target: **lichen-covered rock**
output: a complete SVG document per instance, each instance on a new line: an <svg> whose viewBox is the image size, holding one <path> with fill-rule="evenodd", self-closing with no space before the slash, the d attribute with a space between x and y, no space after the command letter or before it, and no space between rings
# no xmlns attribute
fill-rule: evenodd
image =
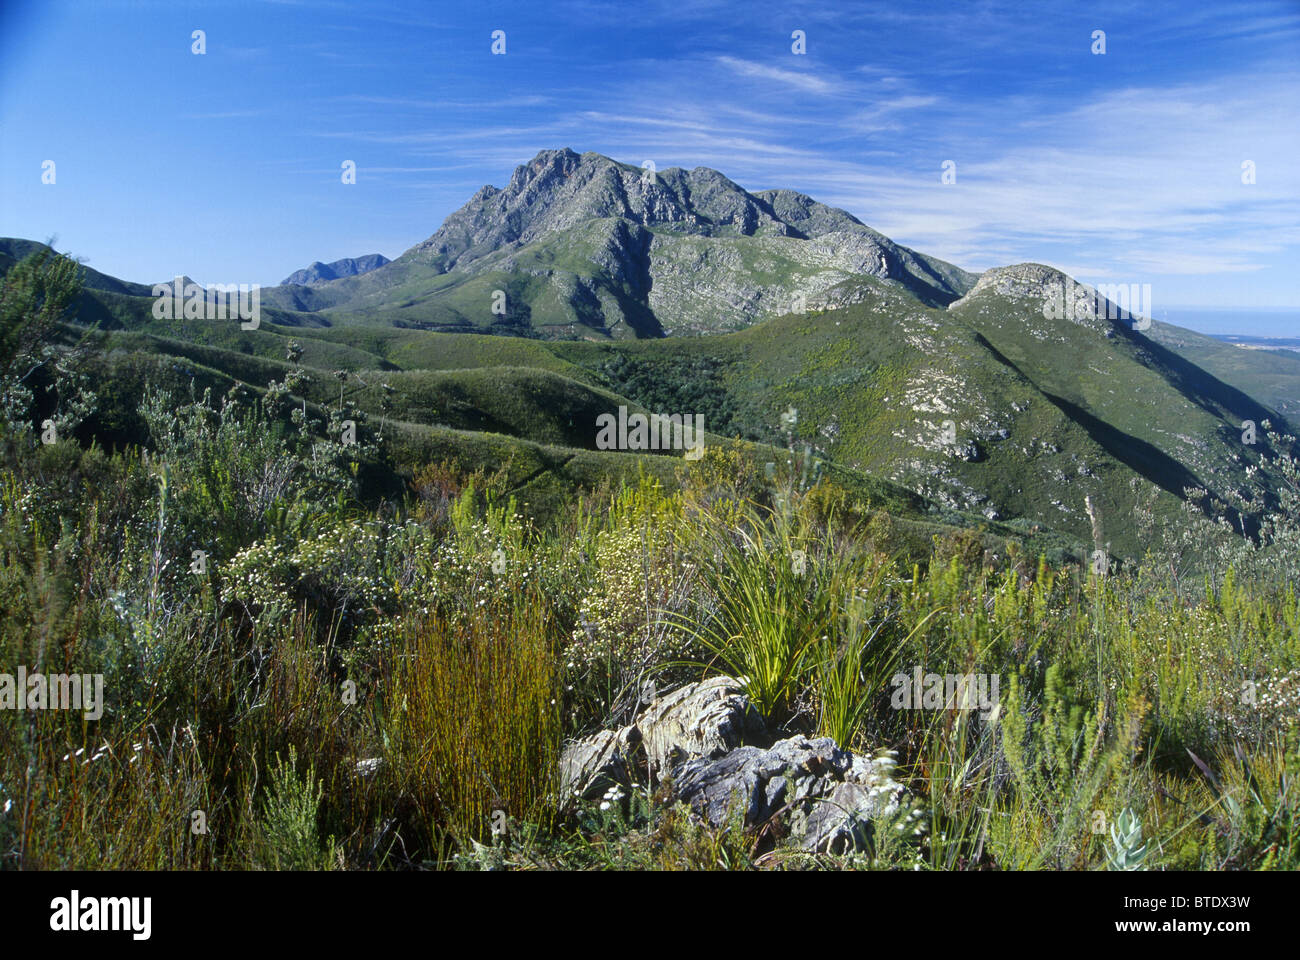
<svg viewBox="0 0 1300 960"><path fill-rule="evenodd" d="M804 849L815 852L841 853L864 848L875 819L897 811L905 790L891 778L892 764L886 760L870 760L839 748L832 739L797 736L773 744L768 750L746 745L714 759L698 758L679 763L672 771L672 787L677 798L688 803L696 814L715 827L725 826L738 816L746 827L759 827L780 816L791 837Z"/></svg>
<svg viewBox="0 0 1300 960"><path fill-rule="evenodd" d="M685 686L652 700L632 724L619 730L606 730L567 745L560 760L564 795L595 799L613 784L629 785L644 760L654 775L665 778L673 797L688 804L696 816L715 827L725 827L738 817L745 827L757 828L778 818L786 834L807 851L840 853L864 848L876 819L897 811L906 791L891 778L892 759L869 759L838 747L833 739L796 736L773 743L765 722L744 693L744 683L722 675Z"/></svg>
<svg viewBox="0 0 1300 960"><path fill-rule="evenodd" d="M690 758L714 758L742 745L768 742L769 736L764 721L745 693L743 685L730 677L713 677L698 683L689 684L653 700L638 717L636 723L647 758L654 772L664 772L673 762Z"/></svg>
<svg viewBox="0 0 1300 960"><path fill-rule="evenodd" d="M633 764L644 758L654 774L666 770L671 763L693 758L714 758L742 744L765 743L770 740L762 718L743 691L743 684L729 677L716 677L684 686L650 701L633 724L618 730L605 730L566 745L560 759L561 787L564 797L578 795L591 800L613 784L630 784Z"/></svg>
<svg viewBox="0 0 1300 960"><path fill-rule="evenodd" d="M605 730L566 745L561 754L560 763L561 795L567 798L577 796L587 799L598 797L612 784L628 785L631 781L631 756L641 736L635 725L618 730Z"/></svg>

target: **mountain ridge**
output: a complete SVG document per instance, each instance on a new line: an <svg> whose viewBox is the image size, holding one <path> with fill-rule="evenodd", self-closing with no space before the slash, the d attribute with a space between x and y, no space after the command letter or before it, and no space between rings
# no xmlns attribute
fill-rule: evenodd
<svg viewBox="0 0 1300 960"><path fill-rule="evenodd" d="M256 389L283 373L288 338L298 340L312 403L330 403L338 372L358 373L357 403L372 416L394 415L412 428L453 429L583 450L595 445L592 417L624 404L655 412L704 412L708 435L779 447L797 439L840 468L912 492L932 510L1047 527L1086 542L1094 531L1090 509L1105 517L1107 542L1125 553L1140 552L1142 541L1124 520L1143 508L1143 485L1158 490L1160 515L1173 517L1199 488L1220 501L1249 486L1270 442L1242 443L1243 423L1287 425L1278 400L1300 399L1300 360L1225 346L1174 327L1134 322L1106 299L1090 297L1065 312L1048 309L1053 296L1075 282L1053 266L1024 262L973 273L894 243L848 213L787 189L749 193L709 167L647 171L600 155L548 150L516 169L503 189L484 185L428 238L373 271L263 290L263 324L254 333L205 321L170 322L152 317L147 287L88 272L79 319L111 331L106 346L205 367ZM41 244L0 240L0 271ZM1270 393L1257 396L1249 376L1267 365ZM776 426L790 408L799 412L793 432ZM1179 348L1206 358L1204 368Z"/></svg>
<svg viewBox="0 0 1300 960"><path fill-rule="evenodd" d="M370 254L355 258L345 258L326 263L315 261L307 268L296 271L280 283L281 286L293 285L314 286L345 277L358 275L372 271L391 262L388 258L380 254Z"/></svg>
<svg viewBox="0 0 1300 960"><path fill-rule="evenodd" d="M307 298L298 293L274 295L285 308L419 324L428 329L522 332L555 338L644 337L738 329L760 317L800 311L807 302L828 297L848 279L870 276L893 282L926 304L942 307L972 288L978 275L893 242L849 213L788 189L748 192L713 168L646 170L598 154L544 149L514 171L504 188L484 185L431 235L388 264L361 277L325 282Z"/></svg>

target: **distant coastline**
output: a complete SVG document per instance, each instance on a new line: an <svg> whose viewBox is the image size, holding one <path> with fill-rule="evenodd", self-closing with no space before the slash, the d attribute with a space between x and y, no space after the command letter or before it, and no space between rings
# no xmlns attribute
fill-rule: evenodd
<svg viewBox="0 0 1300 960"><path fill-rule="evenodd" d="M1158 308L1154 319L1179 326L1247 348L1266 349L1300 349L1300 308L1192 308L1170 307L1166 309Z"/></svg>
<svg viewBox="0 0 1300 960"><path fill-rule="evenodd" d="M1225 334L1210 334L1214 338L1245 349L1282 349L1300 352L1300 337L1283 338L1279 337L1260 337Z"/></svg>

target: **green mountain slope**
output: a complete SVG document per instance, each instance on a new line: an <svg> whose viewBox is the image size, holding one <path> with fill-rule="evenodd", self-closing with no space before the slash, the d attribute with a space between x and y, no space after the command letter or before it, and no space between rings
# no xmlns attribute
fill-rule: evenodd
<svg viewBox="0 0 1300 960"><path fill-rule="evenodd" d="M593 153L547 150L517 169L505 189L485 185L430 238L378 270L308 288L294 286L267 291L267 301L287 310L322 312L334 322L385 322L446 331L489 331L563 338L620 338L734 330L765 317L801 311L809 304L833 302L835 288L850 277L871 276L883 278L928 305L945 305L972 287L975 277L950 264L901 247L847 213L788 190L749 193L713 169L673 169L652 173Z"/></svg>
<svg viewBox="0 0 1300 960"><path fill-rule="evenodd" d="M324 406L338 398L328 367L353 370L346 396L376 418L513 437L577 450L594 448L597 416L627 403L633 410L703 414L709 434L771 444L809 443L845 470L898 484L939 509L1048 526L1085 541L1093 533L1085 504L1092 499L1113 551L1131 554L1142 547L1130 518L1151 483L1165 492L1157 511L1172 517L1186 487L1204 487L1219 495L1240 482L1265 447L1242 448L1237 427L1242 419L1263 419L1274 412L1120 323L1102 319L1083 322L1044 320L1039 286L1061 276L1033 264L990 273L991 281L1028 278L1024 291L989 282L947 309L927 308L893 285L870 277L856 283L853 305L829 312L776 317L732 334L598 343L549 341L365 327L225 329L230 344L200 346L175 337L151 339L147 348L222 368L255 386L284 376L283 348L296 337L316 370L306 397ZM793 407L798 419L786 435L780 417Z"/></svg>
<svg viewBox="0 0 1300 960"><path fill-rule="evenodd" d="M1270 448L1262 428L1254 444L1242 443L1243 421L1287 430L1292 397L1300 397L1300 358L1239 349L1159 323L1144 332L1104 315L1052 320L1043 303L1069 277L1041 264L1021 264L974 274L895 244L846 213L787 190L748 193L712 169L645 171L597 155L547 150L517 169L506 188L483 187L432 236L396 260L350 277L264 290L261 327L243 331L237 322L154 319L149 287L88 271L78 322L100 328L103 354L158 359L172 375L243 383L256 390L286 378L292 353L308 377L298 389L304 403L322 411L346 402L389 429L386 439L412 450L464 448L463 462L478 462L489 450L546 448L599 474L611 464L646 461L659 471L677 457L596 450L597 418L625 406L634 411L703 416L710 444L736 438L758 463L788 458L785 447L810 448L866 499L917 520L1054 530L1080 544L1099 536L1116 554L1140 553L1143 537L1132 518L1156 488L1155 515L1173 518L1191 488L1223 500L1255 483L1268 496L1274 478L1254 471ZM0 272L41 245L0 240Z"/></svg>
<svg viewBox="0 0 1300 960"><path fill-rule="evenodd" d="M1154 321L1146 334L1152 340L1171 350L1226 383L1249 394L1294 422L1300 421L1300 353L1284 350L1246 349L1170 324Z"/></svg>

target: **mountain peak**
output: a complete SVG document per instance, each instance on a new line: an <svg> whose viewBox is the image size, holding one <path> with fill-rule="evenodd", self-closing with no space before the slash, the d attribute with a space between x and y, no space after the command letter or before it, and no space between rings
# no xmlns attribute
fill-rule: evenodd
<svg viewBox="0 0 1300 960"><path fill-rule="evenodd" d="M896 284L924 305L943 307L974 286L976 276L897 244L848 213L790 189L749 192L718 170L707 167L653 169L563 147L543 150L515 168L503 188L485 184L432 235L347 294L370 310L385 310L386 290L401 285L409 294L413 278L458 274L454 282L439 280L429 298L408 298L400 309L431 328L542 328L551 336L657 336L667 332L702 332L735 329L763 318L842 301L845 281L869 276ZM484 315L496 290L507 294L507 312Z"/></svg>
<svg viewBox="0 0 1300 960"><path fill-rule="evenodd" d="M1149 313L1149 304L1142 302L1141 292L1119 286L1111 287L1104 284L1096 287L1080 283L1059 269L1043 264L1028 262L989 269L982 274L973 288L962 298L948 305L948 309L954 310L976 300L991 296L1030 301L1035 313L1041 312L1044 318L1068 319L1091 328L1110 337L1116 325L1128 327ZM1108 298L1116 296L1121 300L1117 303Z"/></svg>
<svg viewBox="0 0 1300 960"><path fill-rule="evenodd" d="M950 305L950 309L971 298L989 291L1005 296L1041 300L1054 285L1063 285L1070 278L1058 269L1040 263L1026 262L988 269L983 272L973 288L962 299Z"/></svg>
<svg viewBox="0 0 1300 960"><path fill-rule="evenodd" d="M565 178L585 159L567 147L554 150L542 150L530 161L517 167L506 189L508 191L519 191L531 184L540 182L549 183L557 177Z"/></svg>
<svg viewBox="0 0 1300 960"><path fill-rule="evenodd" d="M344 277L356 276L372 271L389 263L389 259L380 254L372 254L357 258L346 258L334 261L328 264L316 260L306 269L297 271L281 282L284 285L292 284L310 286L326 283Z"/></svg>
<svg viewBox="0 0 1300 960"><path fill-rule="evenodd" d="M436 233L404 254L404 258L433 263L445 270L462 267L488 254L519 247L586 221L620 218L649 229L662 228L704 236L734 235L805 236L778 217L765 200L748 192L715 169L700 166L688 171L675 167L660 171L620 162L595 152L579 153L567 147L541 151L515 170L504 188L484 186L459 210L452 214ZM839 225L862 227L855 219L843 213Z"/></svg>

